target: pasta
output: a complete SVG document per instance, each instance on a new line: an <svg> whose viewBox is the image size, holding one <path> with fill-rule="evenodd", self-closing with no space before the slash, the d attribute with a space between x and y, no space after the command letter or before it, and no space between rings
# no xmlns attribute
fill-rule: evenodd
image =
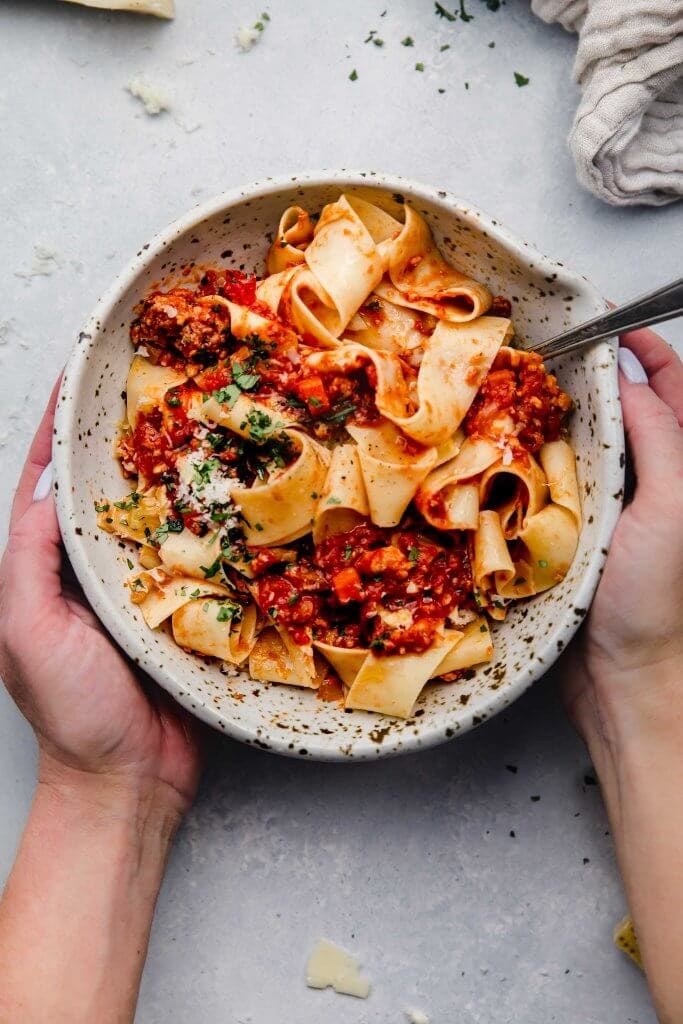
<svg viewBox="0 0 683 1024"><path fill-rule="evenodd" d="M542 592L562 581L572 563L582 525L574 454L564 428L572 403L534 353L515 349L509 303L444 261L423 218L407 204L403 221L354 195L342 195L315 216L299 206L284 210L260 280L227 268L208 269L197 285L154 290L138 305L130 336L135 347L126 387L126 413L116 452L131 488L123 499L96 502L99 526L138 547L139 565L127 582L131 599L151 629L168 629L180 648L247 669L254 680L305 687L354 709L408 718L425 685L450 683L494 655L490 620L504 620L510 603Z"/></svg>

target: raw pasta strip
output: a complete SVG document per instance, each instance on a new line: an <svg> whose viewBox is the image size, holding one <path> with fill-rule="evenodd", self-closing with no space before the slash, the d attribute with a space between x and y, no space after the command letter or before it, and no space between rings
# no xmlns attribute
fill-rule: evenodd
<svg viewBox="0 0 683 1024"><path fill-rule="evenodd" d="M206 597L196 599L184 604L174 611L172 618L173 635L177 643L182 647L235 664L241 664L249 655L255 643L257 615L255 606L251 604L244 609L238 603ZM232 607L236 610L234 617L219 618L220 609L228 610Z"/></svg>
<svg viewBox="0 0 683 1024"><path fill-rule="evenodd" d="M443 258L436 247L427 224L410 206L405 205L405 222L399 236L389 244L388 275L376 289L377 293L394 303L425 311L450 322L464 322L477 319L491 307L492 295L485 286L452 268Z"/></svg>
<svg viewBox="0 0 683 1024"><path fill-rule="evenodd" d="M391 423L385 422L377 426L363 427L348 425L347 430L358 444L358 456L372 522L379 526L388 527L397 525L421 483L437 462L437 448L425 448L415 455L408 453L400 444L400 434Z"/></svg>
<svg viewBox="0 0 683 1024"><path fill-rule="evenodd" d="M346 697L346 707L376 712L401 718L408 718L424 685L452 647L460 641L462 635L457 631L447 631L443 637L438 638L427 651L417 654L376 656L372 651L367 656Z"/></svg>
<svg viewBox="0 0 683 1024"><path fill-rule="evenodd" d="M136 355L133 359L129 370L126 386L126 399L127 419L130 426L135 429L138 414L161 406L168 390L183 383L187 379L186 375L167 367L156 365L140 355Z"/></svg>
<svg viewBox="0 0 683 1024"><path fill-rule="evenodd" d="M333 450L329 468L315 514L313 532L314 543L318 544L326 537L334 534L351 530L369 516L370 512L357 447L351 444L339 446Z"/></svg>
<svg viewBox="0 0 683 1024"><path fill-rule="evenodd" d="M266 263L268 275L273 275L301 264L305 261L304 250L313 238L313 224L308 214L302 207L293 206L286 209L281 216L276 237L268 252Z"/></svg>

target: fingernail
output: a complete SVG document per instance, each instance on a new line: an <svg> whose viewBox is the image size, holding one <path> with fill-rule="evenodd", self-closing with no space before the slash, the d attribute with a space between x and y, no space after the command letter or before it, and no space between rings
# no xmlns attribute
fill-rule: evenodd
<svg viewBox="0 0 683 1024"><path fill-rule="evenodd" d="M50 461L43 470L36 484L33 495L33 502L38 502L47 498L51 492L53 479L53 471L52 462Z"/></svg>
<svg viewBox="0 0 683 1024"><path fill-rule="evenodd" d="M631 350L620 346L618 352L618 364L620 369L628 381L635 384L648 384L648 378L644 369L640 362Z"/></svg>

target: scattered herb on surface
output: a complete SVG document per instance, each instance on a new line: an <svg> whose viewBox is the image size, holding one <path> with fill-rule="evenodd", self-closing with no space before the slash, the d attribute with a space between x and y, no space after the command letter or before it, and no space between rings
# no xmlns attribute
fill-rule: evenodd
<svg viewBox="0 0 683 1024"><path fill-rule="evenodd" d="M530 80L529 78L517 72L514 72L514 78L516 83L518 87L522 87L528 85Z"/></svg>
<svg viewBox="0 0 683 1024"><path fill-rule="evenodd" d="M348 75L350 81L354 82L358 79L358 75L356 69L353 69L349 76Z"/></svg>
<svg viewBox="0 0 683 1024"><path fill-rule="evenodd" d="M160 545L164 543L170 533L180 533L184 529L184 525L182 519L169 519L155 530L151 536L152 541Z"/></svg>
<svg viewBox="0 0 683 1024"><path fill-rule="evenodd" d="M405 47L414 47L414 42L411 36L407 36L401 41L401 45Z"/></svg>
<svg viewBox="0 0 683 1024"><path fill-rule="evenodd" d="M443 18L453 23L456 19L456 15L447 10L441 3L435 1L435 13L438 17Z"/></svg>
<svg viewBox="0 0 683 1024"><path fill-rule="evenodd" d="M421 62L419 62L415 64L415 70L419 72L424 72L424 64Z"/></svg>
<svg viewBox="0 0 683 1024"><path fill-rule="evenodd" d="M460 17L463 22L468 22L473 20L473 16L466 11L464 6L465 0L459 0L460 10Z"/></svg>

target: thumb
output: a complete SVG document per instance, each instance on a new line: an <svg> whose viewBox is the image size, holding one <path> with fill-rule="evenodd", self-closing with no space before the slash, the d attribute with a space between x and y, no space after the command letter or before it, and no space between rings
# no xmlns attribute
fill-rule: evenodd
<svg viewBox="0 0 683 1024"><path fill-rule="evenodd" d="M620 392L625 431L631 448L639 488L644 487L651 491L662 493L668 491L673 481L683 473L683 434L673 410L650 388L644 369L630 350L621 348L619 352L620 378Z"/></svg>

